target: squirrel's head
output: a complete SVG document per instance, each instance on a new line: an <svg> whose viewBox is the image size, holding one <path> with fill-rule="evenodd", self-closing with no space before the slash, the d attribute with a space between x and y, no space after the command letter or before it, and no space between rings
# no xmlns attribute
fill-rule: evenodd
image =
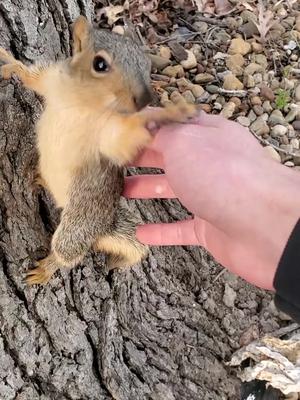
<svg viewBox="0 0 300 400"><path fill-rule="evenodd" d="M107 104L119 112L133 112L141 109L151 102L152 96L150 81L150 73L151 65L150 60L138 45L131 39L118 34L102 30L93 29L85 17L80 16L73 25L73 56L70 63L70 71L72 76L80 81L80 94L86 99L92 98L95 101Z"/></svg>

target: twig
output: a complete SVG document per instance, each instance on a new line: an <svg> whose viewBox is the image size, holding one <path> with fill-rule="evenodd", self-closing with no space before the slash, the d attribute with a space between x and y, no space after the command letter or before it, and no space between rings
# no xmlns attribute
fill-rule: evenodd
<svg viewBox="0 0 300 400"><path fill-rule="evenodd" d="M246 97L248 92L244 90L228 90L221 88L220 87L218 91L220 95L221 94L232 96L239 97Z"/></svg>
<svg viewBox="0 0 300 400"><path fill-rule="evenodd" d="M212 25L216 25L224 28L229 26L227 24L215 18L206 17L202 16L197 16L197 20L203 22L205 22Z"/></svg>
<svg viewBox="0 0 300 400"><path fill-rule="evenodd" d="M296 330L300 328L300 325L296 323L292 323L292 324L285 327L281 328L270 334L273 337L277 337L279 338Z"/></svg>
<svg viewBox="0 0 300 400"><path fill-rule="evenodd" d="M213 284L214 283L225 273L226 269L224 267L217 275L213 280Z"/></svg>
<svg viewBox="0 0 300 400"><path fill-rule="evenodd" d="M189 33L183 34L173 35L165 39L155 43L156 44L162 44L166 43L170 41L173 41L182 37L189 36L194 36L191 39L192 40L195 36L200 34L202 32L191 32L193 33ZM188 42L190 39L187 39Z"/></svg>
<svg viewBox="0 0 300 400"><path fill-rule="evenodd" d="M288 152L288 151L281 148L269 142L268 140L264 139L256 134L256 133L250 130L251 133L262 143L268 146L270 146L272 147L279 152L280 152L286 155L293 157L298 157L300 156L300 152L299 154L296 154L292 152Z"/></svg>
<svg viewBox="0 0 300 400"><path fill-rule="evenodd" d="M138 36L143 47L148 48L147 44L145 40L140 31L139 26L135 26L137 27L135 28Z"/></svg>

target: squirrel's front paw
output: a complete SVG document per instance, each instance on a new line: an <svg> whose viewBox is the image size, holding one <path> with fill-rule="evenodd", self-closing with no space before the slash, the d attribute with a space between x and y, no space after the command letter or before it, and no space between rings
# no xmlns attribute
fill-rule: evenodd
<svg viewBox="0 0 300 400"><path fill-rule="evenodd" d="M176 122L186 122L196 116L198 112L198 109L196 105L185 102L182 101L175 104L170 104L165 107L166 111L168 111L171 121Z"/></svg>

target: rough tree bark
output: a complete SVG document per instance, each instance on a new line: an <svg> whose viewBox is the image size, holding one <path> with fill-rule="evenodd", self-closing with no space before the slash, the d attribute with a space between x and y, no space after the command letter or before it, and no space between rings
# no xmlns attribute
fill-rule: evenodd
<svg viewBox="0 0 300 400"><path fill-rule="evenodd" d="M59 272L45 288L40 287L28 288L23 284L24 271L31 266L33 261L47 254L51 237L59 216L46 192L32 190L33 171L36 161L34 141L34 123L41 110L41 102L34 94L24 89L15 81L0 81L0 326L0 400L68 399L93 400L143 400L238 399L237 381L232 371L226 368L224 362L236 348L257 334L276 329L281 322L271 302L271 296L249 286L227 273L217 277L221 269L203 250L196 248L178 248L152 249L149 259L141 265L125 271L107 272L103 255L90 254L81 266L69 272ZM90 16L93 8L92 0L0 0L0 45L12 51L16 57L28 62L40 59L57 59L70 52L70 23L80 12ZM169 221L185 218L187 213L177 202L159 201L131 202L131 205L147 221Z"/></svg>

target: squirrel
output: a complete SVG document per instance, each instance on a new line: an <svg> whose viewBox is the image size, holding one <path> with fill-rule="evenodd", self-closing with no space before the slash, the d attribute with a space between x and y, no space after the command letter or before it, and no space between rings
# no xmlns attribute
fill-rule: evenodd
<svg viewBox="0 0 300 400"><path fill-rule="evenodd" d="M139 242L135 235L136 222L132 215L120 203L124 182L124 167L134 160L140 150L150 143L152 136L147 127L149 123L184 122L195 115L197 106L181 102L156 110L145 110L145 106L151 102L151 65L150 60L138 44L128 37L112 32L94 28L84 16L79 16L72 25L73 47L72 56L64 60L45 64L25 65L4 49L0 47L0 60L6 63L0 69L3 79L9 79L15 74L25 86L43 97L45 101L44 109L36 126L37 138L36 142L39 156L38 169L40 183L52 194L57 207L62 208L61 220L52 238L50 254L36 263L35 267L27 272L26 280L29 285L38 284L46 284L57 270L64 267L70 268L80 263L89 250L101 251L108 255L108 266L112 268L131 266L140 262L148 254L148 247Z"/></svg>

